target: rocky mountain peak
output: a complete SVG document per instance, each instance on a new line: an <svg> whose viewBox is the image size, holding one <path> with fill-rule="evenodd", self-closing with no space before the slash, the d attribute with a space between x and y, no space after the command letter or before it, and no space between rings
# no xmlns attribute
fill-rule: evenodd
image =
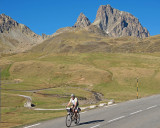
<svg viewBox="0 0 160 128"><path fill-rule="evenodd" d="M21 24L11 18L11 17L4 14L1 14L0 17L0 40L2 41L3 45L5 44L6 46L10 48L11 49L6 49L9 50L11 52L21 52L29 49L35 45L36 45L42 42L45 38L35 33L28 27L23 24Z"/></svg>
<svg viewBox="0 0 160 128"><path fill-rule="evenodd" d="M12 18L8 16L3 13L1 15L0 13L0 17L6 19L10 19Z"/></svg>
<svg viewBox="0 0 160 128"><path fill-rule="evenodd" d="M81 12L77 20L77 21L74 25L74 27L81 27L82 28L90 25L91 23L87 17L82 13Z"/></svg>
<svg viewBox="0 0 160 128"><path fill-rule="evenodd" d="M18 25L18 23L10 17L4 14L1 14L0 17L0 31L1 33L6 32L7 32L13 27L17 27Z"/></svg>
<svg viewBox="0 0 160 128"><path fill-rule="evenodd" d="M118 10L113 8L109 5L101 5L98 10L97 13L96 18L93 24L94 25L98 26L101 30L105 31L108 35L113 37L130 36L138 37L142 38L150 36L148 30L141 25L138 19L131 14L127 12L121 11Z"/></svg>

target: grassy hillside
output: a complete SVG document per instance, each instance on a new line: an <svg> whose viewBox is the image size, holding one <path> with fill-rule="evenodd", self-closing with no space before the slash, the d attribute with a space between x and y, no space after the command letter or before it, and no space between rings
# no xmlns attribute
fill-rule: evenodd
<svg viewBox="0 0 160 128"><path fill-rule="evenodd" d="M68 53L55 54L33 53L22 53L14 55L4 56L0 58L0 66L2 70L2 120L1 127L8 127L21 125L38 121L65 115L67 113L63 111L54 112L48 111L35 111L27 109L23 107L25 100L24 98L17 96L20 94L31 96L36 107L41 108L64 108L70 97L70 93L74 93L79 97L81 106L85 106L89 104L95 104L101 102L105 102L110 99L114 99L116 103L119 102L126 101L132 99L136 99L136 78L139 77L139 97L142 97L160 93L160 53L140 54L109 53L74 53L76 54ZM158 39L152 37L149 40L157 41ZM25 92L28 90L34 90L30 92ZM99 96L99 98L96 97L95 94ZM122 41L120 38L118 41Z"/></svg>
<svg viewBox="0 0 160 128"><path fill-rule="evenodd" d="M32 48L31 51L32 52L41 53L39 52L52 53L90 53L90 52L94 53L98 52L115 53L148 53L159 52L160 50L160 35L153 36L146 38L142 39L134 37L123 37L115 38L106 36L108 35L99 34L99 32L93 32L87 29L82 29L84 30L70 31L66 31L58 35L51 38Z"/></svg>
<svg viewBox="0 0 160 128"><path fill-rule="evenodd" d="M27 43L25 44L18 42L14 39L6 37L0 37L0 53L13 53L22 52L26 50L28 50L31 52L40 53L42 52L51 54L52 53L94 53L98 52L113 53L152 53L159 52L160 50L160 35L153 36L146 38L143 39L135 37L122 37L116 38L110 37L101 30L92 24L91 26L83 28L84 29L68 27L62 28L60 29L49 38L45 40L41 43L33 44ZM7 43L10 42L12 43Z"/></svg>

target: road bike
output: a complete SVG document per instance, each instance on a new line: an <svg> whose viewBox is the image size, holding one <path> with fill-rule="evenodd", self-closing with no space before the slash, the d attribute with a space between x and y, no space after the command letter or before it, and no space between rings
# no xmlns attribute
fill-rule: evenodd
<svg viewBox="0 0 160 128"><path fill-rule="evenodd" d="M76 117L75 112L72 111L72 108L66 108L67 112L66 121L66 126L68 127L72 126L71 125L73 121L77 126L79 124L80 120L80 115L78 110L77 115Z"/></svg>

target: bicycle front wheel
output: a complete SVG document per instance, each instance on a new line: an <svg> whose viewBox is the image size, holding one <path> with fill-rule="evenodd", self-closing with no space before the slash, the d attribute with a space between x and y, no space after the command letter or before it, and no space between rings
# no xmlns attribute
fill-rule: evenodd
<svg viewBox="0 0 160 128"><path fill-rule="evenodd" d="M72 122L72 118L70 114L69 113L66 117L66 126L69 127L70 127Z"/></svg>

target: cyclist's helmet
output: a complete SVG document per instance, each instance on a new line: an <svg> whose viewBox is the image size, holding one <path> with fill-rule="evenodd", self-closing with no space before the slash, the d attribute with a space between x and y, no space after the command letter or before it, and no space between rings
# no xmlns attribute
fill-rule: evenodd
<svg viewBox="0 0 160 128"><path fill-rule="evenodd" d="M71 94L71 97L75 97L75 95L73 94Z"/></svg>

